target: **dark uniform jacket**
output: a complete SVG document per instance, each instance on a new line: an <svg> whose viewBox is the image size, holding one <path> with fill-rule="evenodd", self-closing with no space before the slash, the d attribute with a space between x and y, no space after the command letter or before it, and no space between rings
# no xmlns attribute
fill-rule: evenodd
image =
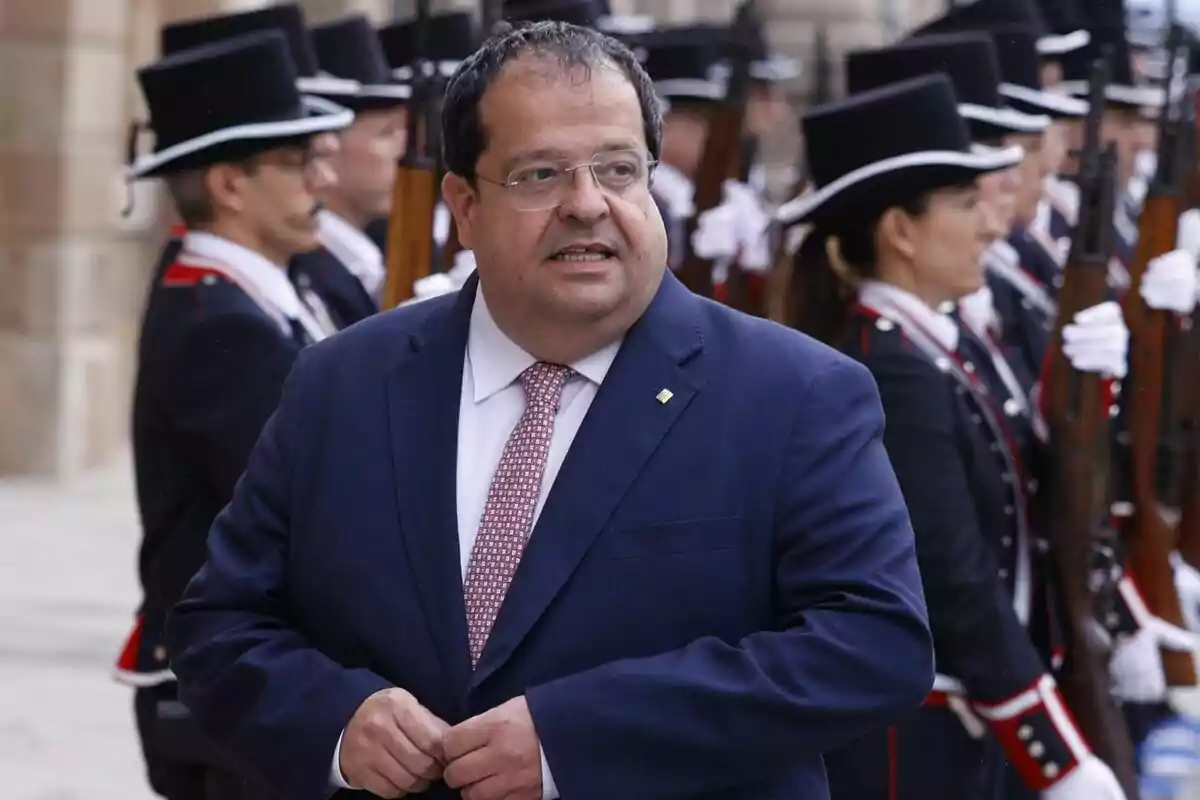
<svg viewBox="0 0 1200 800"><path fill-rule="evenodd" d="M959 343L949 350L944 339L886 300L892 292L864 295L838 348L866 365L878 383L887 420L885 443L911 514L934 640L939 680L926 705L931 708L969 707L986 726L1026 785L1037 790L1052 784L1073 767L1087 751L1067 719L1044 658L1026 625L1045 610L1034 607L1044 580L1026 515L1031 476L1006 415L1004 400L992 394L971 351ZM923 752L928 758L909 770L895 764L896 744L907 737L902 725L887 746L836 755L826 760L853 784L861 796L874 798L876 788L854 778L854 773L902 776L902 785L889 787L900 798L975 797L971 794L943 795L927 773L952 766L939 761L943 753L960 751L955 742L910 742L906 753ZM969 737L964 723L956 735Z"/></svg>

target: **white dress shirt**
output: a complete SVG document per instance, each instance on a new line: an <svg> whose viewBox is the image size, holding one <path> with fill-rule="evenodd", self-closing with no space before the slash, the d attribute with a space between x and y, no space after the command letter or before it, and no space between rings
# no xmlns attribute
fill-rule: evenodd
<svg viewBox="0 0 1200 800"><path fill-rule="evenodd" d="M318 215L318 235L324 247L357 278L371 297L377 298L385 278L385 265L382 251L361 229L328 209L323 209Z"/></svg>
<svg viewBox="0 0 1200 800"><path fill-rule="evenodd" d="M537 361L501 331L489 311L481 287L476 294L469 325L460 402L457 454L457 511L461 574L464 581L494 472L498 466L507 440L525 410L526 399L517 378ZM568 451L621 345L620 340L568 366L574 371L565 384L558 409L534 519L535 525ZM557 800L559 795L543 750L541 756L543 800ZM340 770L340 737L332 762L332 783L339 788L349 788Z"/></svg>
<svg viewBox="0 0 1200 800"><path fill-rule="evenodd" d="M214 234L188 230L183 240L179 260L184 263L207 267L222 273L242 289L266 313L276 322L287 336L291 337L292 329L289 320L298 320L314 342L326 337L327 333L301 301L283 266L276 265L262 255L241 245Z"/></svg>

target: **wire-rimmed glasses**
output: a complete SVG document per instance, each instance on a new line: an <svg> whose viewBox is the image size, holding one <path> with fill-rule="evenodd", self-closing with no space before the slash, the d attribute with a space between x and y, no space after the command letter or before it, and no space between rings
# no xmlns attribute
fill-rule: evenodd
<svg viewBox="0 0 1200 800"><path fill-rule="evenodd" d="M481 175L477 177L506 189L515 208L522 211L542 211L556 208L565 201L573 189L574 173L581 169L589 169L596 183L602 190L618 195L629 189L642 184L647 184L650 173L657 162L650 160L643 151L630 149L597 152L589 161L574 164L562 159L529 162L512 170L504 181L496 181Z"/></svg>

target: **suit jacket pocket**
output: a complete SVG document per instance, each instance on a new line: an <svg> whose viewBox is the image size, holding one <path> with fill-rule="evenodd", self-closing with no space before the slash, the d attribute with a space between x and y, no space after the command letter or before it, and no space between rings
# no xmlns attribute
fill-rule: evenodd
<svg viewBox="0 0 1200 800"><path fill-rule="evenodd" d="M656 523L614 530L605 534L602 541L604 551L613 558L622 559L678 555L730 550L739 546L743 532L743 518L736 516L723 516Z"/></svg>

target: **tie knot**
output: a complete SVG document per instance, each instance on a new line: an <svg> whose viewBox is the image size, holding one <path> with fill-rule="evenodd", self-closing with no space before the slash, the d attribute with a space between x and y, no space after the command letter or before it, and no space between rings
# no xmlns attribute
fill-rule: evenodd
<svg viewBox="0 0 1200 800"><path fill-rule="evenodd" d="M566 366L539 361L524 370L519 377L528 404L546 403L556 408L561 397L563 387L572 370Z"/></svg>

